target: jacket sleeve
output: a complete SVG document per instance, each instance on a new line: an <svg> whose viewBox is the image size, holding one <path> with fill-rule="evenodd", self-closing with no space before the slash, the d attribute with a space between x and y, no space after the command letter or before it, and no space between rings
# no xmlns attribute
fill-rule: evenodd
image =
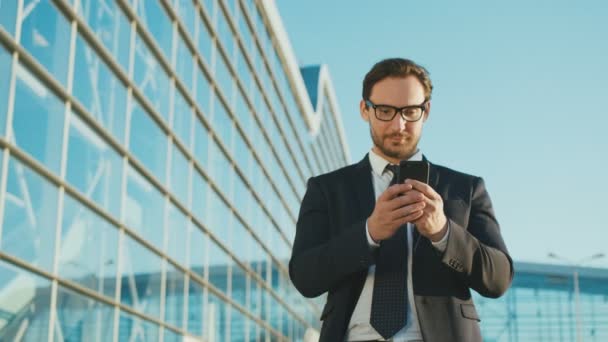
<svg viewBox="0 0 608 342"><path fill-rule="evenodd" d="M483 296L495 298L505 293L511 284L513 273L512 261L508 254L505 244L500 233L500 229L494 214L491 201L482 178L476 178L472 190L470 214L468 227L463 227L449 218L450 230L447 247L442 257L442 262L455 271L459 273L468 286Z"/></svg>
<svg viewBox="0 0 608 342"><path fill-rule="evenodd" d="M302 202L296 228L296 234L291 258L289 264L289 272L291 280L301 294L307 297L316 297L332 289L351 274L365 270L374 263L373 254L368 244L365 231L366 219L355 222L345 227L331 227L330 220L331 209L326 195L318 179L313 177L309 179L306 192Z"/></svg>

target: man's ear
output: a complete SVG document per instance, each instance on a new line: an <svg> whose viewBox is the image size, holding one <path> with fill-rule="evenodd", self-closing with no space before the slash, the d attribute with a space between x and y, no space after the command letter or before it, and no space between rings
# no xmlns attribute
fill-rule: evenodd
<svg viewBox="0 0 608 342"><path fill-rule="evenodd" d="M423 122L424 122L428 119L430 112L431 108L431 104L430 100L428 101L427 101L425 105L425 109L423 118Z"/></svg>
<svg viewBox="0 0 608 342"><path fill-rule="evenodd" d="M369 110L364 100L361 100L360 103L360 114L364 121L369 122Z"/></svg>

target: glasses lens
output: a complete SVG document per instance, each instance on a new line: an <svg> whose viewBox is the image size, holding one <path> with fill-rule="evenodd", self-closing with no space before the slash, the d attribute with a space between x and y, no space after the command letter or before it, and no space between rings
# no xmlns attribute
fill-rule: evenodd
<svg viewBox="0 0 608 342"><path fill-rule="evenodd" d="M395 108L394 108L387 106L378 105L375 110L377 118L380 120L389 121L394 117L396 111Z"/></svg>
<svg viewBox="0 0 608 342"><path fill-rule="evenodd" d="M419 119L422 115L422 108L418 107L410 107L412 108L407 108L403 109L402 114L407 121L415 121Z"/></svg>

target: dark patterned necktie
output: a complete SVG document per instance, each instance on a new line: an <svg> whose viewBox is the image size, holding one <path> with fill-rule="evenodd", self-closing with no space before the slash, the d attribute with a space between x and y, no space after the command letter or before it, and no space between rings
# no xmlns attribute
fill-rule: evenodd
<svg viewBox="0 0 608 342"><path fill-rule="evenodd" d="M382 241L379 248L376 261L375 278L373 293L370 319L370 323L374 328L384 339L388 339L394 336L397 332L401 330L406 323L407 317L406 309L408 300L406 287L407 275L407 224L399 228L397 232L390 238ZM393 178L390 184L392 185L396 183L398 166L394 165L389 165L385 168L393 172Z"/></svg>

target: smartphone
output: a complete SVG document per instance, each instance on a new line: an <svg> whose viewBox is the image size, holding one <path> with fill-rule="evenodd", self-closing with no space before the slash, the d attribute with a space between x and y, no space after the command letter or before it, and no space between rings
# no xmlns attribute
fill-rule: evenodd
<svg viewBox="0 0 608 342"><path fill-rule="evenodd" d="M429 182L429 169L430 167L428 161L401 161L399 167L398 182L403 183L407 179L412 179L417 180L426 184L430 183Z"/></svg>

